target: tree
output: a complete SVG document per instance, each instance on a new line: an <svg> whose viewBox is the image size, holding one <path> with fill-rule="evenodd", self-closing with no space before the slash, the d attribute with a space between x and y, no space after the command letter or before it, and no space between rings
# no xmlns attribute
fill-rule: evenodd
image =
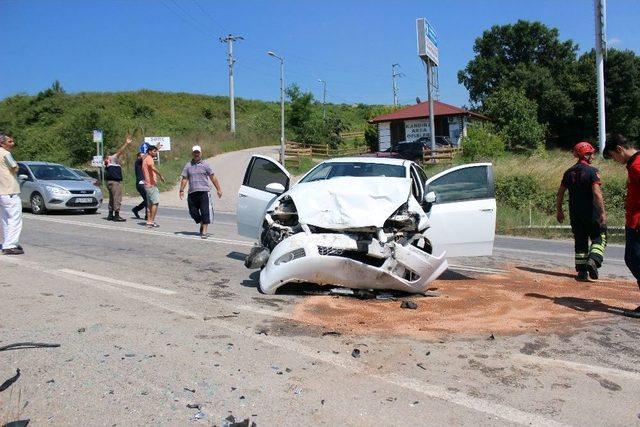
<svg viewBox="0 0 640 427"><path fill-rule="evenodd" d="M483 110L487 98L499 88L510 87L523 90L527 98L536 102L538 106L538 122L548 123L550 132L555 136L562 135L566 124L573 114L572 90L577 83L575 72L577 45L570 40L560 41L557 29L548 27L542 23L519 20L516 24L494 26L475 41L474 48L475 56L467 65L465 69L458 72L458 81L463 84L469 92L471 102Z"/></svg>
<svg viewBox="0 0 640 427"><path fill-rule="evenodd" d="M640 56L629 50L609 49L605 60L605 101L606 123L607 132L626 134L631 140L640 141ZM576 74L579 84L573 94L575 105L575 117L573 125L575 137L574 142L583 139L597 141L597 96L595 66L595 52L592 50L580 56L576 70Z"/></svg>
<svg viewBox="0 0 640 427"><path fill-rule="evenodd" d="M287 124L289 129L293 132L293 136L297 142L303 142L309 136L310 130L310 123L313 112L313 95L309 92L303 93L298 85L293 84L286 88L285 92L290 102L290 109L287 115Z"/></svg>
<svg viewBox="0 0 640 427"><path fill-rule="evenodd" d="M535 101L528 99L522 89L517 89L506 87L497 90L486 99L484 111L493 119L499 133L509 149L514 151L531 150L536 150L544 148L545 134L545 126L539 123L537 118L538 112L538 106Z"/></svg>

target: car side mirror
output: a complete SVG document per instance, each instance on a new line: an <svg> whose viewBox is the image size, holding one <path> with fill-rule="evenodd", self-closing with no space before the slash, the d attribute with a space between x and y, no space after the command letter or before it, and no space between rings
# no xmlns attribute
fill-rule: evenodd
<svg viewBox="0 0 640 427"><path fill-rule="evenodd" d="M265 188L266 191L272 193L279 195L285 192L285 188L282 184L278 183L269 183Z"/></svg>
<svg viewBox="0 0 640 427"><path fill-rule="evenodd" d="M427 193L424 198L424 202L432 204L436 202L437 198L436 193L432 191L428 193Z"/></svg>
<svg viewBox="0 0 640 427"><path fill-rule="evenodd" d="M18 179L21 181L28 181L29 179L28 175L24 174L20 174L19 176L18 174Z"/></svg>

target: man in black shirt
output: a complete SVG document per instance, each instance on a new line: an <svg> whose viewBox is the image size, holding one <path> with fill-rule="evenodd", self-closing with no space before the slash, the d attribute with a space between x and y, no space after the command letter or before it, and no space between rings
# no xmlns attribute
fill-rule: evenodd
<svg viewBox="0 0 640 427"><path fill-rule="evenodd" d="M587 281L589 277L595 281L598 277L598 269L602 265L607 236L606 231L606 218L599 171L590 164L595 151L592 145L587 142L580 142L574 148L574 156L578 158L578 162L564 173L557 195L556 205L557 209L557 219L561 224L564 220L563 203L565 190L569 190L569 209L571 229L574 235L575 249L575 267L578 274L577 279L581 281ZM591 239L591 246L588 245Z"/></svg>
<svg viewBox="0 0 640 427"><path fill-rule="evenodd" d="M107 220L122 222L126 220L120 216L120 210L122 199L122 178L121 161L120 159L125 149L132 141L131 135L127 135L125 143L112 155L107 158L105 163L106 163L105 175L107 182L107 186L109 193L109 212Z"/></svg>
<svg viewBox="0 0 640 427"><path fill-rule="evenodd" d="M136 188L138 192L142 198L142 202L131 210L136 218L141 219L139 212L144 209L145 211L145 221L148 217L147 208L146 192L144 184L144 178L142 170L142 164L144 157L147 153L140 151L142 152L138 152L134 167L135 168L136 184ZM140 148L145 150L146 148Z"/></svg>

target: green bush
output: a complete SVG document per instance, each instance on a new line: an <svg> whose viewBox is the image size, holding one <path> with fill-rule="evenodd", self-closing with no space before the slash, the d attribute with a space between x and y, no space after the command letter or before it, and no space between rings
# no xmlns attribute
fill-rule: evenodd
<svg viewBox="0 0 640 427"><path fill-rule="evenodd" d="M494 133L491 126L483 123L474 123L467 129L467 136L463 137L462 144L465 159L470 160L491 159L499 156L504 153L505 147L503 140L498 134Z"/></svg>

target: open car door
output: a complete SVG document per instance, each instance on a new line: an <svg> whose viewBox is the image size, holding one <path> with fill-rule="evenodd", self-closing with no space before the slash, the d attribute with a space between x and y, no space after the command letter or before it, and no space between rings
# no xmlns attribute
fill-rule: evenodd
<svg viewBox="0 0 640 427"><path fill-rule="evenodd" d="M458 166L444 171L427 180L425 194L435 193L436 199L431 206L429 214L431 224L426 233L432 244L434 256L440 256L445 250L447 257L474 256L491 255L493 251L493 245L495 237L496 207L492 165L487 163Z"/></svg>
<svg viewBox="0 0 640 427"><path fill-rule="evenodd" d="M288 190L290 182L290 175L282 165L273 159L265 156L253 155L246 170L244 178L238 194L237 213L237 228L240 235L251 238L258 238L267 208L278 195ZM274 192L273 187L278 187L269 184L279 184L282 186ZM268 185L271 189L267 190Z"/></svg>

